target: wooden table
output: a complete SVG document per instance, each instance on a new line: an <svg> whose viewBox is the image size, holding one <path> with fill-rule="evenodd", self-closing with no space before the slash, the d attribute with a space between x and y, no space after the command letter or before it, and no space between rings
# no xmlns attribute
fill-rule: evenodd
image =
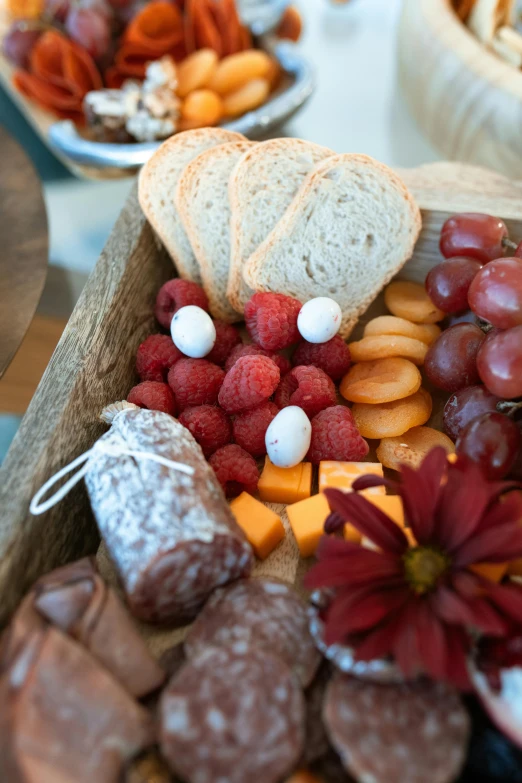
<svg viewBox="0 0 522 783"><path fill-rule="evenodd" d="M48 229L46 209L38 176L26 154L0 125L0 243L0 379L16 353L34 315L41 296L47 273L48 255Z"/></svg>

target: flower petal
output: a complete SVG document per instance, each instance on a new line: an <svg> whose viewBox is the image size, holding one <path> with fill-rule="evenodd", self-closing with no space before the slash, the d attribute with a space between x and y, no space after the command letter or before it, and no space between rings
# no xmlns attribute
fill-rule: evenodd
<svg viewBox="0 0 522 783"><path fill-rule="evenodd" d="M338 557L320 561L313 565L305 577L304 584L306 588L311 589L322 587L361 586L367 583L381 583L393 580L394 585L398 583L405 583L401 563L394 556L384 553L369 550L359 547L359 551L355 556L349 555L343 558Z"/></svg>
<svg viewBox="0 0 522 783"><path fill-rule="evenodd" d="M510 522L505 524L495 525L485 529L468 539L455 554L453 561L453 565L460 568L475 563L487 562L492 563L509 561L522 556L522 525L517 522Z"/></svg>
<svg viewBox="0 0 522 783"><path fill-rule="evenodd" d="M430 598L430 604L434 612L444 621L452 625L459 625L464 627L468 630L477 630L493 636L502 636L507 632L508 628L506 623L497 611L485 600L481 598L474 598L467 601L448 587L440 587Z"/></svg>
<svg viewBox="0 0 522 783"><path fill-rule="evenodd" d="M429 605L427 600L419 604L416 621L417 644L425 671L436 680L445 679L447 663L447 647L445 637L444 627Z"/></svg>
<svg viewBox="0 0 522 783"><path fill-rule="evenodd" d="M486 584L486 589L490 600L509 618L516 621L518 623L522 623L522 588L515 584L505 585L500 585L484 580Z"/></svg>
<svg viewBox="0 0 522 783"><path fill-rule="evenodd" d="M374 474L366 474L356 479L352 484L352 490L358 492L370 488L381 486L385 486L396 491L398 488L398 483L385 477Z"/></svg>
<svg viewBox="0 0 522 783"><path fill-rule="evenodd" d="M522 520L522 492L511 492L500 499L491 501L488 509L484 515L477 529L477 533L492 526L513 522L520 523Z"/></svg>
<svg viewBox="0 0 522 783"><path fill-rule="evenodd" d="M470 680L468 671L467 662L471 647L471 639L461 628L454 626L446 626L445 631L445 635L447 647L447 669L446 674L449 682L462 691L470 691L472 686Z"/></svg>
<svg viewBox="0 0 522 783"><path fill-rule="evenodd" d="M475 463L470 462L460 463L450 466L446 483L441 489L439 501L435 516L436 522L436 538L441 546L450 552L454 552L460 544L471 536L479 524L490 500L486 482L481 471Z"/></svg>
<svg viewBox="0 0 522 783"><path fill-rule="evenodd" d="M324 526L324 530L325 534L332 534L336 532L340 531L344 528L345 522L343 518L339 513L334 511L335 512L331 512L325 521Z"/></svg>
<svg viewBox="0 0 522 783"><path fill-rule="evenodd" d="M393 651L397 664L403 673L407 678L413 678L422 672L422 664L416 631L416 621L418 609L422 599L414 595L408 602L400 614L400 624L395 637Z"/></svg>
<svg viewBox="0 0 522 783"><path fill-rule="evenodd" d="M343 639L348 635L366 631L379 623L390 614L401 608L407 601L410 594L408 589L404 584L392 589L372 586L352 591L336 596L328 610L326 620L326 631L325 638L328 643L332 643L330 631L334 629L335 640Z"/></svg>
<svg viewBox="0 0 522 783"><path fill-rule="evenodd" d="M437 503L443 476L448 467L447 455L443 447L436 447L430 451L423 461L419 469L415 470L405 465L401 467L401 475L402 481L399 490L403 503L405 518L411 527L415 540L420 544L426 544L431 542L433 533L434 513Z"/></svg>
<svg viewBox="0 0 522 783"><path fill-rule="evenodd" d="M326 489L324 493L332 510L339 513L346 521L351 523L362 535L367 537L384 551L401 555L408 547L408 540L400 527L378 508L364 497L355 492L345 493L337 489Z"/></svg>
<svg viewBox="0 0 522 783"><path fill-rule="evenodd" d="M375 659L384 658L391 655L392 653L396 635L401 624L401 617L399 613L391 616L386 620L377 626L374 630L369 631L362 641L356 647L354 656L356 660L370 661Z"/></svg>

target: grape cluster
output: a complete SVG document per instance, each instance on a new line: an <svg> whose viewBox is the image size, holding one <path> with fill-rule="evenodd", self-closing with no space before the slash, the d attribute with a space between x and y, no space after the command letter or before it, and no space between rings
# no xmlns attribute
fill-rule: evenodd
<svg viewBox="0 0 522 783"><path fill-rule="evenodd" d="M425 369L428 379L437 387L452 393L444 409L444 427L448 435L456 440L457 453L464 454L479 464L488 479L499 479L509 475L522 479L522 401L516 406L522 396L522 241L518 246L509 239L507 228L503 221L491 216L475 213L463 213L450 217L441 228L440 249L445 260L432 268L426 279L426 290L432 302L449 316L449 326L431 346L426 356ZM503 255L508 249L514 254L509 257Z"/></svg>

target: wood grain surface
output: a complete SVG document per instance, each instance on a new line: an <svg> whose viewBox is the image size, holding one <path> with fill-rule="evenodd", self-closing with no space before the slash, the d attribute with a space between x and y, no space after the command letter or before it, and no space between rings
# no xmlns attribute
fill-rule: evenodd
<svg viewBox="0 0 522 783"><path fill-rule="evenodd" d="M0 379L7 368L20 345L35 313L46 279L48 260L48 231L46 210L39 178L28 157L16 141L0 126L0 158L2 162L0 170L0 235L2 245L0 255Z"/></svg>
<svg viewBox="0 0 522 783"><path fill-rule="evenodd" d="M104 429L98 420L99 411L106 404L125 397L135 380L134 362L137 346L155 327L152 311L156 292L162 283L173 275L173 266L156 242L140 211L134 189L67 326L28 410L0 473L0 595L0 623L5 622L21 596L37 576L84 553L95 551L98 538L83 487L79 484L63 502L42 516L32 518L28 511L30 499L47 478L91 446ZM473 188L480 209L509 219L514 239L522 239L522 186L489 172L460 165L432 164L421 169L401 172L423 208L424 227L413 258L402 273L407 277L422 280L430 267L438 260L438 232L448 212L473 208ZM383 310L378 299L372 306L372 315ZM433 204L444 207L445 212L432 209Z"/></svg>
<svg viewBox="0 0 522 783"><path fill-rule="evenodd" d="M506 62L482 45L459 20L452 8L450 0L404 0L399 31L398 54L399 83L418 125L445 158L487 166L514 178L522 178L522 72Z"/></svg>

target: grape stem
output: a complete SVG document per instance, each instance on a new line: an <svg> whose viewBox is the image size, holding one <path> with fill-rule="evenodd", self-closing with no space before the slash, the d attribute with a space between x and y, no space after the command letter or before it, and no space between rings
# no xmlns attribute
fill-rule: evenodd
<svg viewBox="0 0 522 783"><path fill-rule="evenodd" d="M513 400L501 401L497 403L496 407L499 412L505 414L512 419L516 415L517 411L522 410L522 399L520 400Z"/></svg>
<svg viewBox="0 0 522 783"><path fill-rule="evenodd" d="M502 238L501 243L504 248L507 249L514 251L517 249L517 244L510 239L508 239L510 238L506 236Z"/></svg>

